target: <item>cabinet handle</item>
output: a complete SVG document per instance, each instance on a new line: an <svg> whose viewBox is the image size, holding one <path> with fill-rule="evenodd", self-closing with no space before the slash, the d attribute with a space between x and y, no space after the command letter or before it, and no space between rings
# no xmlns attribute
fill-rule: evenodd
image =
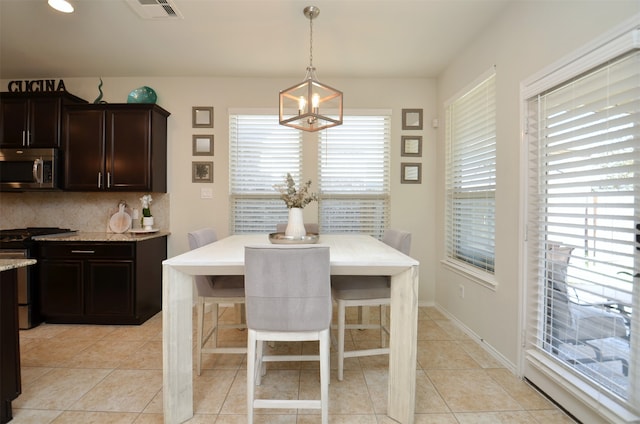
<svg viewBox="0 0 640 424"><path fill-rule="evenodd" d="M107 172L107 188L111 188L111 176L110 172Z"/></svg>
<svg viewBox="0 0 640 424"><path fill-rule="evenodd" d="M22 146L25 147L26 147L26 134L27 134L25 130L23 130L22 133Z"/></svg>
<svg viewBox="0 0 640 424"><path fill-rule="evenodd" d="M98 176L97 187L100 188L101 188L101 184L102 176L101 172L98 172Z"/></svg>
<svg viewBox="0 0 640 424"><path fill-rule="evenodd" d="M96 252L93 250L72 250L71 253L76 254L93 254Z"/></svg>

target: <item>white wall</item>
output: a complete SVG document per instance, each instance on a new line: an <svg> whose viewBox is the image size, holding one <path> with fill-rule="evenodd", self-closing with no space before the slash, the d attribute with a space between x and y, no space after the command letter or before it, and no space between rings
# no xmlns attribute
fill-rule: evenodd
<svg viewBox="0 0 640 424"><path fill-rule="evenodd" d="M170 200L169 225L166 229L172 233L169 239L169 257L179 254L188 250L186 232L205 226L214 226L221 238L229 234L228 178L228 108L271 108L277 113L278 91L300 81L287 79L189 78L112 78L103 75L90 78L69 78L61 75L50 77L64 80L67 91L91 102L98 96L99 77L103 80L104 101L111 103L125 103L130 90L146 85L157 91L159 105L171 112L168 122L168 196ZM343 90L345 113L352 109L368 109L383 108L392 110L391 153L392 192L391 211L391 226L413 232L412 255L421 262L420 281L420 300L424 303L433 301L435 294L433 272L435 266L434 241L436 164L435 147L435 131L430 125L432 118L436 116L435 101L435 81L431 79L398 80L344 79L326 80L321 81ZM401 108L424 108L425 130L418 132L401 131ZM423 135L423 158L400 158L400 139L402 134ZM191 182L191 161L214 160L214 184L204 184ZM192 129L191 106L214 106L214 129ZM400 184L400 161L421 162L423 167L422 184ZM192 134L214 134L214 157L192 156ZM304 147L310 154L304 162L305 177L313 179L312 189L317 188L316 164L314 160L316 145ZM213 199L200 199L200 190L203 186L213 189ZM15 195L0 197L5 210L11 210L8 204ZM315 207L306 207L307 219L314 220ZM0 90L7 91L8 80L0 80ZM67 199L77 201L78 197L67 194ZM0 228L7 228L1 217ZM42 221L39 225L52 225ZM301 69L300 80L304 77Z"/></svg>
<svg viewBox="0 0 640 424"><path fill-rule="evenodd" d="M524 79L568 54L640 11L640 2L636 0L624 1L516 1L465 50L458 55L438 80L438 107L440 116L444 116L444 103L492 66L496 65L497 103L497 191L496 270L497 288L494 292L439 265L436 274L436 303L450 313L515 367L518 362L520 329L519 264L522 243L520 220L523 214L520 205L521 188L520 183L521 139L519 85ZM436 215L436 257L444 258L444 132L439 130L437 144L438 186ZM465 288L465 298L459 298L458 288L461 283Z"/></svg>

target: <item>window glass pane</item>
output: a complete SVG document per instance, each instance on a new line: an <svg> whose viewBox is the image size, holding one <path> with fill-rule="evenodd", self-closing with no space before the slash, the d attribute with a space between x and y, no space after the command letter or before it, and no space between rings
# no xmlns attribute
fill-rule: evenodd
<svg viewBox="0 0 640 424"><path fill-rule="evenodd" d="M634 275L638 275L637 224L640 223L639 199L640 175L640 125L640 53L636 51L611 61L559 86L530 98L527 105L529 152L529 267L539 299L537 320L529 342L550 357L568 366L576 373L588 378L610 393L627 401L632 409L638 409L638 361L631 335L638 326L638 319L633 313L638 304L636 289L634 294Z"/></svg>
<svg viewBox="0 0 640 424"><path fill-rule="evenodd" d="M390 117L386 116L345 116L341 126L331 128L320 133L319 156L319 203L320 227L322 232L352 232L370 234L380 238L389 222L389 171Z"/></svg>
<svg viewBox="0 0 640 424"><path fill-rule="evenodd" d="M230 185L231 233L274 232L278 222L287 222L287 209L285 204L279 197L274 185L283 183L287 173L291 173L295 180L299 181L302 164L301 151L302 141L300 131L279 124L277 115L230 115Z"/></svg>
<svg viewBox="0 0 640 424"><path fill-rule="evenodd" d="M456 261L481 270L493 273L495 252L495 194L496 158L495 83L495 73L469 91L452 102L447 108L447 120L446 134L447 148L446 161L447 165L446 178L446 251L448 260Z"/></svg>

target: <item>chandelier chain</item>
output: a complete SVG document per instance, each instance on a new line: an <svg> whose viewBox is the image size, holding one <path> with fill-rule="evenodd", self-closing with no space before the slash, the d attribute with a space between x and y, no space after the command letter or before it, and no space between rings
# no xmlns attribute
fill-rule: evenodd
<svg viewBox="0 0 640 424"><path fill-rule="evenodd" d="M310 24L310 65L309 65L311 69L313 66L312 62L313 60L313 16L310 16L309 20Z"/></svg>

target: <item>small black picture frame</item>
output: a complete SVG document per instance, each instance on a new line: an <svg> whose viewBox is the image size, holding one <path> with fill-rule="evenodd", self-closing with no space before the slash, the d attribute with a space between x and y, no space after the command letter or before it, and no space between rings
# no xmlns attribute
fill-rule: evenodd
<svg viewBox="0 0 640 424"><path fill-rule="evenodd" d="M214 116L214 108L211 106L192 106L192 128L213 128Z"/></svg>
<svg viewBox="0 0 640 424"><path fill-rule="evenodd" d="M423 109L402 109L402 130L423 130Z"/></svg>
<svg viewBox="0 0 640 424"><path fill-rule="evenodd" d="M401 156L408 157L422 157L422 136L401 136Z"/></svg>
<svg viewBox="0 0 640 424"><path fill-rule="evenodd" d="M192 136L192 156L214 156L214 135L205 135L200 134Z"/></svg>
<svg viewBox="0 0 640 424"><path fill-rule="evenodd" d="M213 162L205 162L194 161L192 164L192 183L213 183Z"/></svg>
<svg viewBox="0 0 640 424"><path fill-rule="evenodd" d="M401 163L401 184L421 184L421 163Z"/></svg>

